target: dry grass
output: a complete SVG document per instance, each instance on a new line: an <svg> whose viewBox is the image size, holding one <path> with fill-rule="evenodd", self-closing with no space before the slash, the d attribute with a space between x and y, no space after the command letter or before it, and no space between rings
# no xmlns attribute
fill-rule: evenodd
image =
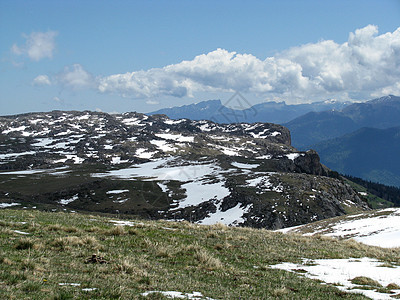
<svg viewBox="0 0 400 300"><path fill-rule="evenodd" d="M5 257L0 257L0 264L11 265L14 263L9 259Z"/></svg>
<svg viewBox="0 0 400 300"><path fill-rule="evenodd" d="M194 256L199 262L202 267L212 270L222 269L223 265L221 261L206 250L204 249L199 249L195 252Z"/></svg>
<svg viewBox="0 0 400 300"><path fill-rule="evenodd" d="M116 225L118 226L113 226L113 227L109 229L104 231L104 234L107 235L114 236L118 236L125 235L127 233L124 227L125 226Z"/></svg>
<svg viewBox="0 0 400 300"><path fill-rule="evenodd" d="M99 248L99 244L96 238L92 236L78 237L80 236L67 236L65 237L59 237L54 240L50 242L50 246L57 248L61 250L71 249L73 247L80 246L84 246L90 249L97 249Z"/></svg>
<svg viewBox="0 0 400 300"><path fill-rule="evenodd" d="M397 284L395 283L391 283L387 285L386 288L390 290L394 289L396 290L400 289L400 286Z"/></svg>
<svg viewBox="0 0 400 300"><path fill-rule="evenodd" d="M231 228L223 225L203 226L186 222L157 222L137 221L141 226L130 227L114 226L107 218L97 217L94 221L78 214L31 212L33 217L27 217L27 211L11 210L0 210L0 217L3 221L0 232L1 253L0 258L0 299L147 299L138 295L149 290L167 291L172 290L184 292L198 291L207 297L218 299L338 299L344 297L350 299L364 299L359 296L339 292L336 288L322 285L317 282L292 273L271 269L269 265L281 262L300 262L305 257L311 259L361 257L368 256L393 265L400 264L400 254L394 251L361 245L353 241L348 242L325 238L315 238L296 235L285 235L265 230L242 228ZM28 227L29 237L6 233ZM107 263L87 262L93 254L103 258ZM58 285L63 282L80 283L79 287ZM82 288L97 288L91 292L82 291ZM28 219L28 224L19 224ZM69 228L76 228L71 232L67 232Z"/></svg>
<svg viewBox="0 0 400 300"><path fill-rule="evenodd" d="M382 285L377 281L368 277L364 276L359 276L352 279L351 280L352 283L357 285L361 285L377 287L382 287Z"/></svg>

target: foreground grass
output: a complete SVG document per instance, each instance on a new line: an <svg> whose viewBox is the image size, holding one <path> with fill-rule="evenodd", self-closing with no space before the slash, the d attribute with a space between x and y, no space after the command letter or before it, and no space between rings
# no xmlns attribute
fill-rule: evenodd
<svg viewBox="0 0 400 300"><path fill-rule="evenodd" d="M281 270L269 269L269 265L284 262L300 262L302 258L329 258L368 257L380 259L383 263L400 264L400 254L394 250L367 246L351 241L340 241L324 237L304 237L246 228L229 228L223 225L203 226L183 222L179 223L159 221L136 221L133 227L113 225L104 217L75 214L3 209L0 214L0 299L165 299L159 294L153 294L146 297L139 295L147 291L178 291L188 293L195 291L215 299L365 299L359 295L343 293L334 287ZM89 259L96 254L94 261Z"/></svg>

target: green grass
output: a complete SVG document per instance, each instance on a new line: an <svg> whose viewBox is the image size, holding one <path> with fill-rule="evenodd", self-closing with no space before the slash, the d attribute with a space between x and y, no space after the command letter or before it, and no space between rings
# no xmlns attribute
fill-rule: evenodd
<svg viewBox="0 0 400 300"><path fill-rule="evenodd" d="M359 196L366 199L369 206L374 209L379 209L393 207L394 205L392 202L388 201L370 193L368 191L366 188L350 180L346 179L345 178L345 182L351 186L356 192L360 193L366 193L366 196Z"/></svg>
<svg viewBox="0 0 400 300"><path fill-rule="evenodd" d="M305 237L298 235L286 235L265 230L245 228L230 228L222 225L206 226L197 225L186 222L146 221L136 220L136 226L115 227L105 217L65 213L53 213L36 211L3 209L0 213L0 299L164 299L162 295L153 294L145 298L139 294L148 291L176 291L188 293L195 291L214 299L364 299L361 295L343 293L333 286L325 285L297 274L275 269L269 269L269 265L284 262L301 262L302 258L318 259L323 258L374 257L388 264L400 264L400 255L398 251L368 246L351 241L341 241L324 237ZM94 254L105 263L92 263L87 261ZM76 282L79 286L58 284ZM30 233L23 235L14 230ZM84 292L85 288L96 289Z"/></svg>

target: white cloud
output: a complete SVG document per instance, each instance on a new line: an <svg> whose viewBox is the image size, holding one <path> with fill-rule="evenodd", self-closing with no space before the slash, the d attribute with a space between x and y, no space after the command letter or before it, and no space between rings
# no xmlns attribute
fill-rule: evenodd
<svg viewBox="0 0 400 300"><path fill-rule="evenodd" d="M159 104L159 101L153 100L148 100L147 99L146 104L152 105L156 105Z"/></svg>
<svg viewBox="0 0 400 300"><path fill-rule="evenodd" d="M40 75L38 76L33 80L32 84L36 86L51 85L51 82L48 76L46 75Z"/></svg>
<svg viewBox="0 0 400 300"><path fill-rule="evenodd" d="M56 96L52 98L54 99L53 100L56 102L60 102L58 103L63 102L63 100Z"/></svg>
<svg viewBox="0 0 400 300"><path fill-rule="evenodd" d="M59 34L54 31L50 31L46 32L33 32L29 35L23 35L26 40L25 45L21 46L14 44L11 48L12 52L17 55L27 55L31 60L38 61L44 58L52 58L55 50L55 37Z"/></svg>
<svg viewBox="0 0 400 300"><path fill-rule="evenodd" d="M58 82L64 85L73 89L78 89L94 87L95 83L94 77L88 72L79 64L75 64L71 66L66 66L62 72L58 74L57 78Z"/></svg>
<svg viewBox="0 0 400 300"><path fill-rule="evenodd" d="M393 32L378 35L378 27L369 25L350 34L347 42L340 44L330 40L291 48L265 60L261 60L250 54L241 54L221 49L197 56L192 60L159 68L113 75L97 79L99 92L117 93L125 97L138 98L153 98L159 96L171 96L180 97L191 96L197 92L229 92L236 91L253 93L270 97L280 97L288 99L301 98L313 98L346 97L350 94L366 94L371 95L388 91L398 91L398 83L400 79L400 27Z"/></svg>

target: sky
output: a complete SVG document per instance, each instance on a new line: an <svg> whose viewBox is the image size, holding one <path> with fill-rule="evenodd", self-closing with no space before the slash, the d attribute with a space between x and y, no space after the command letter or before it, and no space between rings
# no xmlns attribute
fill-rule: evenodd
<svg viewBox="0 0 400 300"><path fill-rule="evenodd" d="M67 110L95 110L109 112L150 112L166 107L179 106L214 99L226 101L238 91L252 104L268 101L285 101L289 104L306 103L331 99L343 101L363 101L390 94L400 95L400 0L354 0L208 1L186 0L178 1L106 1L98 0L40 1L0 0L0 116L36 111Z"/></svg>

